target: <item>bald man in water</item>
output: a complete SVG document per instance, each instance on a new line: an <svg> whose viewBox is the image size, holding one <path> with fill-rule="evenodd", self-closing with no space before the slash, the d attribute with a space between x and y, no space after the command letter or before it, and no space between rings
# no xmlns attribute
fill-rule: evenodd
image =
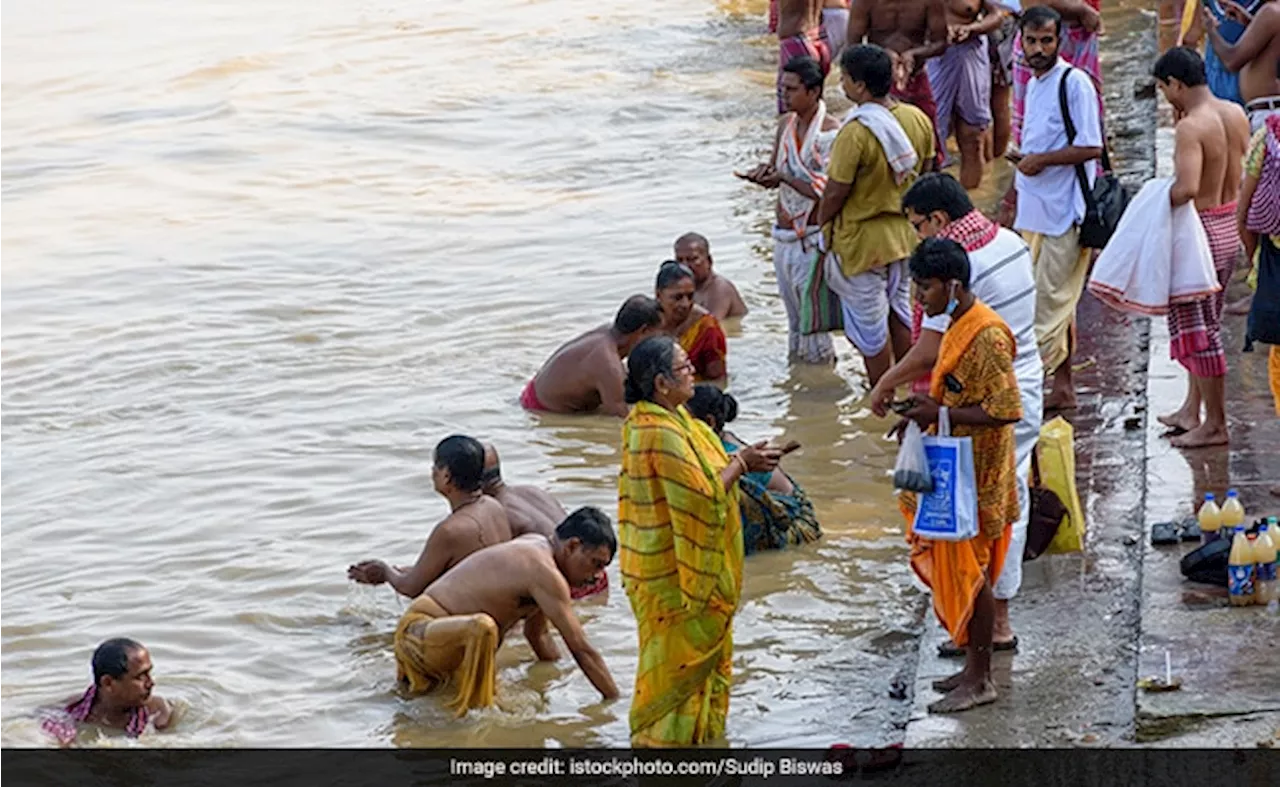
<svg viewBox="0 0 1280 787"><path fill-rule="evenodd" d="M695 290L694 302L708 311L721 322L728 318L744 316L748 310L737 288L729 279L714 272L708 240L700 234L691 232L683 235L675 241L673 250L676 261L688 267L694 275Z"/></svg>
<svg viewBox="0 0 1280 787"><path fill-rule="evenodd" d="M558 525L566 518L566 511L556 498L544 490L531 485L509 485L502 479L500 458L496 449L492 444L485 444L484 492L498 501L506 509L514 538L531 533L552 537ZM607 576L602 570L590 584L571 587L571 595L574 600L600 593L608 588Z"/></svg>
<svg viewBox="0 0 1280 787"><path fill-rule="evenodd" d="M521 404L526 410L559 413L603 413L625 418L630 410L624 395L625 370L623 362L633 348L646 338L661 331L662 319L660 308L654 298L636 294L623 303L612 324L593 329L560 347L527 384L521 396Z"/></svg>

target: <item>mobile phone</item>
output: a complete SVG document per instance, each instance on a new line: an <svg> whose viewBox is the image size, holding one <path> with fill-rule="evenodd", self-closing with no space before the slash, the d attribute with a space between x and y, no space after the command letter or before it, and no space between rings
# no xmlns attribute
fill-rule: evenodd
<svg viewBox="0 0 1280 787"><path fill-rule="evenodd" d="M915 403L914 399L909 399L902 401L895 401L890 403L890 409L894 412L900 415L904 415L914 407Z"/></svg>
<svg viewBox="0 0 1280 787"><path fill-rule="evenodd" d="M780 447L780 452L784 456L798 450L803 446L797 441L793 440Z"/></svg>

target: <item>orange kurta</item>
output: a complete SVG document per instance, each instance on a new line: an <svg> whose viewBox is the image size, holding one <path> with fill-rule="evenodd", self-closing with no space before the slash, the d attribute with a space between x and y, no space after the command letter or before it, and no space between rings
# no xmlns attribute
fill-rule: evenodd
<svg viewBox="0 0 1280 787"><path fill-rule="evenodd" d="M951 326L944 335L932 376L930 396L944 406L955 409L979 404L990 417L1010 422L1001 427L978 427L952 424L952 436L972 438L978 497L979 534L971 540L954 542L917 537L911 530L916 506L915 494L904 493L901 499L903 513L907 517L912 569L931 588L935 612L956 644L963 647L968 641L968 627L976 598L985 583L998 580L1008 549L1012 525L1020 515L1016 482L1014 423L1022 418L1020 395L1013 367L1015 344L1011 330L991 308L977 300L972 307Z"/></svg>

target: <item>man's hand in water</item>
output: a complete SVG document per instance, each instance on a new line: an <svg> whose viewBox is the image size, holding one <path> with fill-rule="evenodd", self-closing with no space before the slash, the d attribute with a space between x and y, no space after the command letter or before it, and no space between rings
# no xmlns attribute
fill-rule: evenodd
<svg viewBox="0 0 1280 787"><path fill-rule="evenodd" d="M377 585L388 582L391 572L390 568L382 560L367 560L348 567L348 578L362 584Z"/></svg>

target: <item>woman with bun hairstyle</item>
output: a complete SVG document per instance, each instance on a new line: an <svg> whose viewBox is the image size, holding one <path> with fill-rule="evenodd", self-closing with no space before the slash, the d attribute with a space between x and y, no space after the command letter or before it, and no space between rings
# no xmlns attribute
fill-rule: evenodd
<svg viewBox="0 0 1280 787"><path fill-rule="evenodd" d="M639 747L697 745L723 736L729 704L733 619L738 607L742 581L743 542L738 502L738 481L749 472L771 472L781 453L762 442L728 454L709 426L691 416L684 406L694 393L694 368L687 354L671 336L644 339L630 354L625 394L632 408L623 426L618 519L619 563L625 589L638 625L639 659L630 716L631 744Z"/></svg>
<svg viewBox="0 0 1280 787"><path fill-rule="evenodd" d="M745 555L764 550L781 549L815 541L821 537L821 530L812 504L800 486L779 467L769 472L750 472L739 480L739 496ZM744 443L724 427L736 419L738 407L734 397L709 384L698 384L687 407L693 416L707 423L719 437L726 451L739 450Z"/></svg>

